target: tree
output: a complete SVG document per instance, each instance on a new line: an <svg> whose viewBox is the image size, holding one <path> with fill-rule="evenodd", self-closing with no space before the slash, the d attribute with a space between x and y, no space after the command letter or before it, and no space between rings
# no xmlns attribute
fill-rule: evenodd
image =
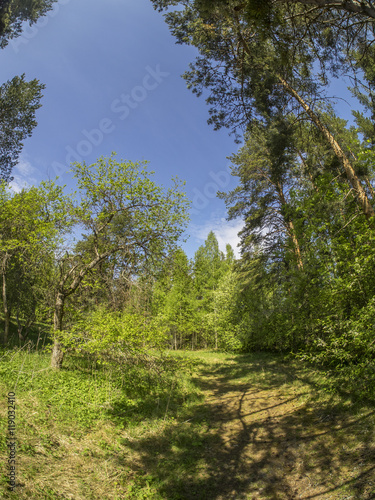
<svg viewBox="0 0 375 500"><path fill-rule="evenodd" d="M263 234L251 244L242 244L242 257L238 272L238 280L243 284L241 314L238 329L248 348L259 349L290 350L318 348L324 358L319 342L331 342L332 337L338 339L351 329L350 322L361 315L361 308L368 315L367 301L374 295L373 281L368 268L373 264L373 236L369 234L370 226L356 204L352 189L340 170L338 162L332 152L309 124L305 123L294 132L288 147L295 161L301 159L288 190L288 215L292 216L303 259L303 269L295 270L295 259L290 258L290 248L285 243L277 245L267 244L267 226L263 228ZM229 211L234 215L240 211L246 215L245 236L251 237L264 213L274 215L274 194L269 195L272 170L261 171L270 159L271 146L265 147L264 136L253 135L236 157L237 172L241 182L237 190L228 196L228 201L235 202ZM358 138L358 133L353 127L345 129L346 123L333 115L324 117L337 137L343 138L349 153L356 157L355 164L359 176L368 175L371 181L373 174L373 152ZM261 243L257 250L254 242ZM283 159L281 154L275 158Z"/></svg>
<svg viewBox="0 0 375 500"><path fill-rule="evenodd" d="M207 313L212 313L215 318L216 312L213 300L213 294L224 271L223 263L224 261L224 255L219 249L218 241L213 231L210 231L204 244L200 246L195 254L193 267L194 273L194 285L196 297L196 305L198 316L198 321L196 327L201 337L201 342L213 345L218 348L218 333L215 327L215 321L208 321Z"/></svg>
<svg viewBox="0 0 375 500"><path fill-rule="evenodd" d="M35 120L35 112L41 106L40 102L45 86L35 79L27 82L24 74L16 77L0 86L0 181L12 182L11 172L17 161L23 146L23 140L31 135L32 131L37 124ZM0 48L4 48L8 44L9 40L20 35L22 31L22 23L26 21L31 25L48 12L57 0L0 0Z"/></svg>
<svg viewBox="0 0 375 500"><path fill-rule="evenodd" d="M220 197L226 200L230 220L242 216L245 222L245 226L241 232L242 239L241 244L243 253L252 245L262 245L264 251L274 252L276 246L282 244L286 245L291 244L297 265L299 269L303 268L301 247L293 218L293 209L290 203L289 191L298 183L296 173L299 167L293 145L295 129L292 119L286 120L279 116L267 125L259 123L252 126L251 131L246 134L246 144L237 154L230 157L234 164L231 174L240 177L240 185L228 194L220 193Z"/></svg>
<svg viewBox="0 0 375 500"><path fill-rule="evenodd" d="M356 19L363 19L364 22L368 20L375 19L375 9L372 1L364 1L360 3L353 1L349 1L343 0L339 1L331 0L294 0L290 1L290 5L313 6L318 10L328 15L328 20L332 23L336 23L343 20L343 14L349 14L345 20L353 18ZM284 0L275 0L274 4L281 3L288 3Z"/></svg>
<svg viewBox="0 0 375 500"><path fill-rule="evenodd" d="M159 272L153 287L152 310L155 317L159 317L161 322L167 326L170 335L171 347L175 349L183 348L190 345L194 349L195 306L192 271L190 262L182 249L177 248L168 258L165 263L164 269Z"/></svg>
<svg viewBox="0 0 375 500"><path fill-rule="evenodd" d="M13 168L17 163L18 158L23 146L23 140L27 137L31 136L32 131L37 124L35 117L36 110L41 107L40 100L42 96L42 90L46 87L35 79L29 82L25 81L25 74L20 77L17 76L0 86L0 180L7 182L12 181L11 172Z"/></svg>
<svg viewBox="0 0 375 500"><path fill-rule="evenodd" d="M321 14L308 12L299 3L269 2L262 4L250 2L193 0L184 2L154 0L154 5L161 9L181 4L182 9L166 13L166 20L178 42L193 45L198 48L200 54L184 75L188 85L198 96L207 90L211 93L207 99L210 116L209 122L217 129L228 126L235 134L238 128L247 128L255 119L263 122L268 120L282 108L285 115L293 113L300 119L310 121L324 138L339 162L355 193L357 202L366 217L370 218L375 215L375 211L349 157L326 125L315 103L319 102L332 74L336 76L342 71L348 71L353 62L353 46L363 45L368 48L374 39L366 22L350 18L346 31L339 28L337 16L327 24L326 11Z"/></svg>
<svg viewBox="0 0 375 500"><path fill-rule="evenodd" d="M208 323L210 327L215 333L215 348L227 351L239 350L243 345L238 335L238 318L241 313L238 308L239 283L237 273L233 270L233 263L224 273L220 278L212 296L213 304L212 310L208 314Z"/></svg>
<svg viewBox="0 0 375 500"><path fill-rule="evenodd" d="M59 268L55 291L54 324L55 335L51 363L53 368L61 369L64 355L63 347L59 339L59 334L63 329L64 306L67 298L74 294L88 273L110 257L122 252L127 266L136 274L139 267L146 261L157 261L163 259L166 252L171 250L182 233L188 218L186 211L188 204L184 194L180 190L180 183L174 178L172 187L165 192L150 179L151 174L147 170L147 162L136 163L117 161L113 154L110 158L102 157L93 165L75 163L72 167L73 174L77 180L81 202L74 207L73 214L76 222L83 230L86 238L92 238L93 256L86 252L80 255L75 254L67 250L61 252L58 264Z"/></svg>
<svg viewBox="0 0 375 500"><path fill-rule="evenodd" d="M49 260L51 266L54 251L62 234L69 229L70 222L66 207L70 201L62 194L62 188L51 182L42 182L40 186L22 190L19 194L8 191L3 181L0 185L0 253L2 288L2 300L5 321L3 343L7 342L8 338L11 310L14 306L17 310L17 316L20 321L20 311L28 307L31 299L31 317L36 307L37 288L41 279L40 274L42 270L46 271L46 264ZM18 328L22 331L20 323Z"/></svg>
<svg viewBox="0 0 375 500"><path fill-rule="evenodd" d="M17 37L22 33L22 23L28 21L30 25L36 23L40 16L44 16L53 6L53 4L58 0L0 0L0 48L4 48L10 39Z"/></svg>

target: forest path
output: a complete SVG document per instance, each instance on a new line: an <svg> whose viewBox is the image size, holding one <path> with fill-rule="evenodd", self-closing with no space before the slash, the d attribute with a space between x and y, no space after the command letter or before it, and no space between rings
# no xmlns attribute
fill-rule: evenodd
<svg viewBox="0 0 375 500"><path fill-rule="evenodd" d="M277 500L308 499L365 500L375 498L375 467L374 410L363 407L354 411L351 402L337 396L322 395L309 370L283 364L273 357L262 354L257 361L254 356L227 356L225 360L213 358L200 364L194 380L204 393L204 401L189 409L190 417L164 430L157 443L148 440L143 450L157 447L158 464L149 456L143 454L143 466L153 470L164 483L162 498L171 499L233 500L248 499L273 499Z"/></svg>

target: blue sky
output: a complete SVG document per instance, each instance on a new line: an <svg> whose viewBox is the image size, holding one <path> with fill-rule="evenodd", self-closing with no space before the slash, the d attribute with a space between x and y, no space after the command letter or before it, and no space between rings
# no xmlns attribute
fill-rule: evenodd
<svg viewBox="0 0 375 500"><path fill-rule="evenodd" d="M31 138L27 139L18 165L14 171L14 189L59 176L59 183L67 185L68 190L75 186L68 170L70 161L85 161L91 165L100 156L117 152L119 158L133 160L148 160L156 182L169 188L172 175L186 181L186 194L193 201L188 243L182 245L190 258L204 241L209 231L213 229L223 250L228 242L235 248L241 221L227 222L224 202L215 197L216 190L226 191L235 187L236 179L230 177L228 157L239 148L225 130L215 132L207 124L208 110L203 98L198 99L189 91L181 75L196 56L194 48L176 45L161 15L154 10L149 0L59 0L52 11L32 27L26 25L22 36L13 40L0 53L0 81L4 82L17 74L26 73L27 79L37 78L46 85L41 109L37 113L38 125ZM350 105L342 103L340 115L347 119L350 115ZM342 92L343 85L336 82L335 87Z"/></svg>

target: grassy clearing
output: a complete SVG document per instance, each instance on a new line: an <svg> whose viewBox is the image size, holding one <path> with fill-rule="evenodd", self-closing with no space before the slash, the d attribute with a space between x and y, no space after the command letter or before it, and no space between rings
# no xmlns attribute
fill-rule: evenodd
<svg viewBox="0 0 375 500"><path fill-rule="evenodd" d="M1 354L0 389L3 396L0 402L0 458L6 459L6 394L17 382L17 492L7 491L7 470L3 459L1 465L0 497L7 499L193 499L363 499L375 498L375 416L373 407L353 401L352 396L329 393L327 379L323 372L314 371L296 362L286 362L270 354L233 355L210 352L170 353L179 370L166 371L163 377L146 371L141 366L119 371L105 366L97 366L91 359L70 358L61 372L55 373L49 370L49 355L25 349Z"/></svg>

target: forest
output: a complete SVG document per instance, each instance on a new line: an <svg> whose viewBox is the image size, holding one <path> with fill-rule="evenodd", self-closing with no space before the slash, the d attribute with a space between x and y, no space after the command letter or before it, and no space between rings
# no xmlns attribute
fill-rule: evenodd
<svg viewBox="0 0 375 500"><path fill-rule="evenodd" d="M31 137L45 84L19 75L0 86L0 343L1 412L8 411L5 396L13 390L17 397L18 479L12 484L5 466L1 471L0 492L7 498L152 498L156 499L303 498L374 498L375 311L375 6L372 1L290 0L151 0L178 44L193 46L198 54L183 75L188 89L208 104L208 126L229 131L239 148L229 158L236 188L216 193L225 203L228 221L241 220L239 258L229 243L223 253L213 230L190 260L183 247L191 203L185 193L183 180L173 177L168 188L157 184L148 161L123 160L114 153L99 157L95 163L73 162L69 169L79 188L71 193L51 179L16 192L9 187L26 137ZM232 417L229 397L246 405L244 384L256 388L273 409L278 398L291 405L292 393L297 394L302 416L284 420L276 430L266 420L257 427L263 439L277 448L269 455L249 437L252 424L242 422L243 435L216 423ZM23 1L6 0L0 4L0 48L22 33L23 22L34 23L52 8L55 0ZM341 117L331 93L340 79L346 82L356 104L351 123ZM253 462L235 446L224 453L220 435L252 447ZM58 480L58 461L72 455L80 473L64 465L70 484ZM305 439L304 428L311 436L327 432L330 461L322 443ZM0 427L0 452L8 452L6 420ZM257 399L246 411L265 411L266 404ZM303 442L284 445L292 432ZM223 467L228 457L237 464L234 469ZM101 476L104 459L111 472ZM123 456L117 463L110 462L116 454ZM170 472L171 464L177 464L179 471ZM350 439L346 426L353 425Z"/></svg>

